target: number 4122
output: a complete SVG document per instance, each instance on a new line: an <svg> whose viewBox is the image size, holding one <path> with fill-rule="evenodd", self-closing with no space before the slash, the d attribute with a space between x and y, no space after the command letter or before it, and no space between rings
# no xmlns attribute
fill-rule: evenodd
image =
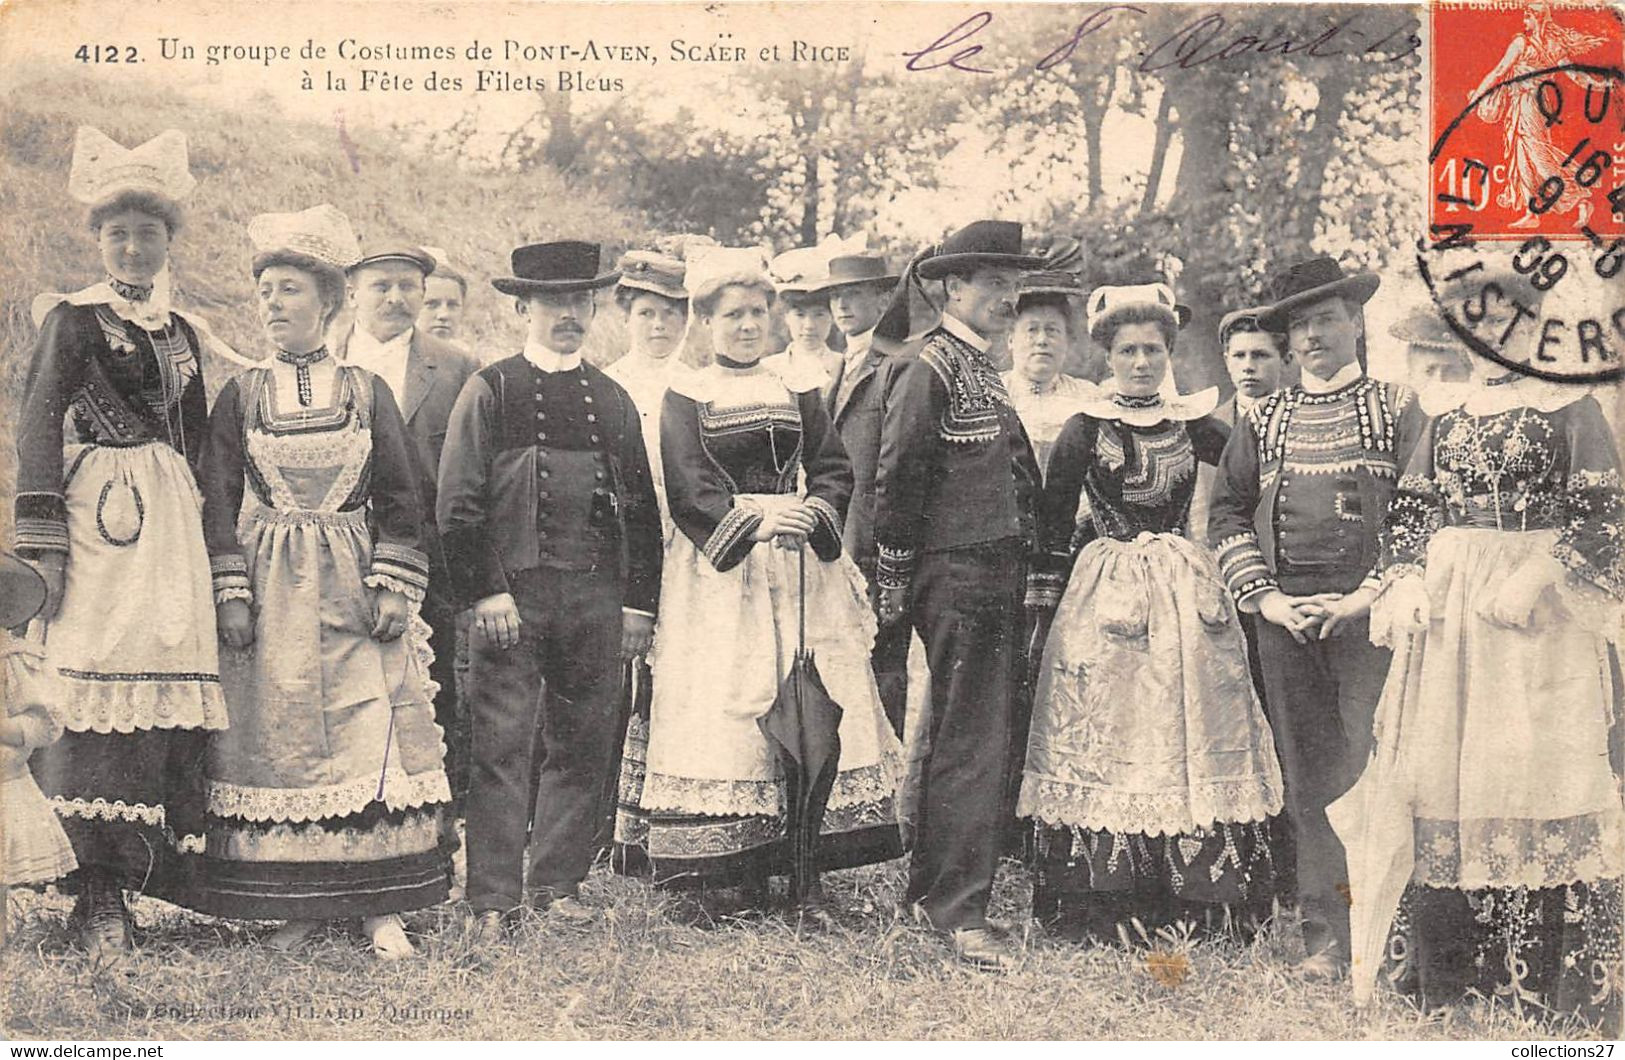
<svg viewBox="0 0 1625 1060"><path fill-rule="evenodd" d="M84 63L140 63L136 46L102 45L81 44L74 54L74 58Z"/></svg>

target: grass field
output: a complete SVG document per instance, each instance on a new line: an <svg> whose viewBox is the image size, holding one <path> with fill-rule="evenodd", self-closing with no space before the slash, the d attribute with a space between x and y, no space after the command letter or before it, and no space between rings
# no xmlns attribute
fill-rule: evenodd
<svg viewBox="0 0 1625 1060"><path fill-rule="evenodd" d="M153 902L140 902L141 951L117 966L98 966L73 949L62 921L69 903L59 896L12 892L13 936L5 952L4 1022L14 1037L54 1039L664 1039L1506 1039L1595 1037L1586 1027L1534 1023L1489 1000L1428 1018L1394 995L1386 995L1366 1014L1354 1011L1345 985L1309 985L1290 971L1299 950L1291 924L1273 923L1252 945L1160 943L1156 952L1077 946L1027 928L1024 965L1012 974L980 973L950 961L942 942L897 912L904 880L901 862L827 877L837 916L828 923L781 914L730 915L717 906L595 871L586 896L606 910L598 923L578 928L531 916L489 967L477 968L464 933L464 911L453 905L410 916L420 956L397 965L374 962L356 935L340 930L289 957L261 947L267 926L197 919ZM1027 887L1022 869L1007 863L995 897L994 916L1024 924Z"/></svg>

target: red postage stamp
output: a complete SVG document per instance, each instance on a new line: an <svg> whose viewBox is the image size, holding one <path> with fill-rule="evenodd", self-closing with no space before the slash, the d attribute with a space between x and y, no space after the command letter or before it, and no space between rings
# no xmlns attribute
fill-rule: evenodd
<svg viewBox="0 0 1625 1060"><path fill-rule="evenodd" d="M1431 130L1429 220L1435 231L1470 226L1471 238L1521 240L1540 235L1553 240L1586 240L1601 249L1625 233L1625 30L1619 6L1581 0L1449 0L1431 5Z"/></svg>

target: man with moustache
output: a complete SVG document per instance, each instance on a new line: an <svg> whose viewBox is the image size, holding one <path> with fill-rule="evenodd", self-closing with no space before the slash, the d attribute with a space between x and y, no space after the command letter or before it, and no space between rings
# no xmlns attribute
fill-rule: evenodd
<svg viewBox="0 0 1625 1060"><path fill-rule="evenodd" d="M583 361L579 352L595 313L594 291L616 283L619 273L600 274L597 244L565 240L520 247L511 253L512 276L491 281L496 289L513 297L528 330L523 351L476 372L457 399L441 464L437 513L454 579L473 610L469 697L474 729L473 765L468 805L468 900L474 909L476 942L487 949L502 937L505 917L524 902L526 849L529 838L528 888L533 906L568 921L586 921L595 915L578 897L593 856L598 803L615 756L622 656L642 655L650 646L660 581L663 534L638 412L626 389ZM531 779L538 756L542 767L532 815Z"/></svg>
<svg viewBox="0 0 1625 1060"><path fill-rule="evenodd" d="M339 360L368 369L383 379L395 396L413 444L425 525L433 531L437 471L451 410L462 387L478 365L474 358L416 325L425 297L425 282L436 270L436 259L421 247L408 244L388 244L375 249L349 270L349 296L354 315L353 329L335 344L334 353ZM456 806L460 804L468 783L468 729L465 712L458 711L455 675L456 640L455 617L461 607L452 589L438 535L429 533L430 582L420 613L431 629L430 645L434 655L429 676L440 686L435 697L435 719L447 736L446 770Z"/></svg>
<svg viewBox="0 0 1625 1060"><path fill-rule="evenodd" d="M1231 435L1221 461L1211 504L1208 537L1239 610L1257 615L1258 651L1286 784L1287 809L1297 845L1297 881L1307 957L1298 967L1307 978L1336 978L1346 973L1350 954L1347 859L1324 811L1360 776L1372 746L1371 723L1392 653L1369 643L1368 612L1375 595L1378 534L1399 477L1427 419L1411 389L1367 378L1362 367L1363 307L1381 282L1373 273L1346 275L1331 258L1318 258L1291 266L1273 278L1274 303L1259 319L1264 328L1286 331L1290 351L1302 368L1301 382L1259 400Z"/></svg>
<svg viewBox="0 0 1625 1060"><path fill-rule="evenodd" d="M1013 322L1020 272L1039 268L1043 259L1022 254L1020 224L979 220L954 233L914 267L922 281L942 281L945 299L941 324L928 334L918 356L903 367L886 410L876 480L877 577L882 622L899 623L908 615L926 645L931 681L931 715L907 897L919 917L948 935L956 956L980 968L1012 968L1019 951L985 916L1005 827L1004 783L1019 673L1024 587L1035 540L1036 499L1041 476L1025 433L987 349Z"/></svg>
<svg viewBox="0 0 1625 1060"><path fill-rule="evenodd" d="M854 467L854 489L843 533L843 548L863 573L870 590L872 604L878 607L879 591L876 579L877 551L875 541L875 482L881 450L882 428L904 361L885 355L873 347L874 331L901 276L890 272L879 254L860 253L834 257L829 261L827 294L830 315L846 338L846 351L826 392L826 406ZM885 712L898 738L903 736L907 699L907 668L911 631L905 622L881 623L870 659Z"/></svg>

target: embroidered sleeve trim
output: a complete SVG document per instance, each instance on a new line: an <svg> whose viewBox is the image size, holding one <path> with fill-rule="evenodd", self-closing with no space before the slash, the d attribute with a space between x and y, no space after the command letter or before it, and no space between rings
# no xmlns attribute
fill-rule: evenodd
<svg viewBox="0 0 1625 1060"><path fill-rule="evenodd" d="M910 586L918 557L917 550L912 548L894 548L879 544L876 572L876 582L879 587L885 589L906 589Z"/></svg>
<svg viewBox="0 0 1625 1060"><path fill-rule="evenodd" d="M1218 560L1221 574L1235 601L1239 603L1263 591L1276 588L1277 582L1267 563L1255 533L1251 531L1229 537L1219 543Z"/></svg>
<svg viewBox="0 0 1625 1060"><path fill-rule="evenodd" d="M1025 602L1027 607L1040 607L1052 609L1058 606L1065 587L1066 579L1064 575L1033 570L1028 576Z"/></svg>
<svg viewBox="0 0 1625 1060"><path fill-rule="evenodd" d="M15 548L24 551L67 553L70 549L70 540L66 521L46 518L17 518L15 533Z"/></svg>
<svg viewBox="0 0 1625 1060"><path fill-rule="evenodd" d="M401 592L414 602L421 602L428 584L428 557L416 549L382 542L375 546L369 576L363 581L370 587Z"/></svg>
<svg viewBox="0 0 1625 1060"><path fill-rule="evenodd" d="M369 588L397 592L403 595L412 603L421 604L424 598L425 590L423 586L395 577L390 574L375 572L364 578L364 584Z"/></svg>
<svg viewBox="0 0 1625 1060"><path fill-rule="evenodd" d="M722 570L731 565L726 562L742 542L750 537L762 521L762 513L752 505L736 502L734 507L721 519L706 542L702 552L717 570Z"/></svg>
<svg viewBox="0 0 1625 1060"><path fill-rule="evenodd" d="M804 501L814 512L821 527L836 541L841 540L843 530L841 517L834 507L820 497L810 496Z"/></svg>

